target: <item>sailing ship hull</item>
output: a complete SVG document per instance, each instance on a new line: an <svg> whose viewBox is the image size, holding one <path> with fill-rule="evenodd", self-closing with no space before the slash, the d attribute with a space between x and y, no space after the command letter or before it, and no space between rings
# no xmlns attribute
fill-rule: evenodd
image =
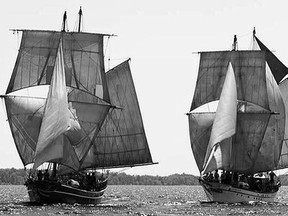
<svg viewBox="0 0 288 216"><path fill-rule="evenodd" d="M202 179L199 179L199 181L204 190L205 193L209 200L210 201L216 202L233 203L239 203L243 202L256 201L273 202L278 190L270 193L258 192L240 188L237 188L230 185L218 183L216 182L208 182Z"/></svg>
<svg viewBox="0 0 288 216"><path fill-rule="evenodd" d="M70 186L58 183L50 183L48 184L44 182L38 182L34 181L27 184L26 185L28 192L30 201L34 203L59 203L76 204L74 203L83 204L99 204L101 201L104 193L107 187L107 181L103 182L99 186L96 191L91 191L80 189Z"/></svg>

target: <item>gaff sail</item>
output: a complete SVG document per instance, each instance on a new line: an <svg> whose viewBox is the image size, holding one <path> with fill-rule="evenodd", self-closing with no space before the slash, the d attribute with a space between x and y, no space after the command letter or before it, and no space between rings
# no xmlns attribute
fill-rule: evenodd
<svg viewBox="0 0 288 216"><path fill-rule="evenodd" d="M94 137L93 145L81 167L92 167L96 166L105 168L135 166L143 164L152 164L152 160L145 132L142 119L135 88L132 77L128 60L127 60L106 73L107 77L108 86L111 102L115 107L111 109L100 130L96 137Z"/></svg>

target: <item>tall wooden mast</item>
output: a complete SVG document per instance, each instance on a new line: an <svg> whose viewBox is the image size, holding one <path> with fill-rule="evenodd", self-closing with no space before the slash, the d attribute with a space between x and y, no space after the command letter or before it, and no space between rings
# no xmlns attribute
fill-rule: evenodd
<svg viewBox="0 0 288 216"><path fill-rule="evenodd" d="M234 35L234 38L232 46L232 51L236 51L237 49L237 37L238 36Z"/></svg>
<svg viewBox="0 0 288 216"><path fill-rule="evenodd" d="M67 13L65 10L63 17L62 30L62 32L65 32L66 30L66 26L67 28L66 24L67 20Z"/></svg>
<svg viewBox="0 0 288 216"><path fill-rule="evenodd" d="M80 9L78 13L79 17L78 31L79 33L81 30L81 25L82 13L82 9L80 5Z"/></svg>

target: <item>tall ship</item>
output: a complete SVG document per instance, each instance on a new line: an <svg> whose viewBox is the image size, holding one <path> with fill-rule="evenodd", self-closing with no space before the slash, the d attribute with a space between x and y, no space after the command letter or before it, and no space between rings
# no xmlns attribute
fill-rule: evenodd
<svg viewBox="0 0 288 216"><path fill-rule="evenodd" d="M30 201L40 203L70 203L99 204L107 187L109 175L106 171L115 168L139 166L153 164L144 128L139 105L132 77L128 59L110 70L105 72L104 61L104 39L111 36L107 34L81 32L81 25L82 11L80 7L79 16L79 27L77 31L67 31L67 16L65 12L61 31L35 30L25 30L21 29L13 31L23 33L19 51L6 93L1 96L5 101L8 120L16 147L23 164L27 171L27 179L25 183L28 190ZM39 96L39 92L43 92L44 96Z"/></svg>
<svg viewBox="0 0 288 216"><path fill-rule="evenodd" d="M199 70L193 100L188 115L190 139L194 157L200 173L199 181L202 186L209 201L233 203L239 202L260 201L273 202L281 184L274 170L288 168L288 151L286 142L288 137L287 122L288 81L284 78L288 73L288 68L257 38L255 28L253 34L253 48L249 50L238 50L237 38L235 35L231 51L218 51L200 52Z"/></svg>

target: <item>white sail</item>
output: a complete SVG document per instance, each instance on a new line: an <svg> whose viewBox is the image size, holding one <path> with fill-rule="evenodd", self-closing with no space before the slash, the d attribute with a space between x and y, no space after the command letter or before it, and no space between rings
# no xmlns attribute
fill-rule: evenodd
<svg viewBox="0 0 288 216"><path fill-rule="evenodd" d="M51 161L62 158L63 156L63 150L64 137L60 136L67 131L69 127L70 120L70 116L68 108L68 103L65 80L65 75L63 55L62 44L61 39L60 41L56 61L49 90L45 109L40 131L39 136L36 147L34 168L36 168L44 162Z"/></svg>
<svg viewBox="0 0 288 216"><path fill-rule="evenodd" d="M216 113L215 119L213 123L211 134L205 158L204 169L203 167L202 175L210 171L217 169L229 164L230 153L231 143L231 138L235 133L236 129L237 107L237 93L236 82L234 72L231 63L229 63L228 71L227 72L220 98Z"/></svg>

